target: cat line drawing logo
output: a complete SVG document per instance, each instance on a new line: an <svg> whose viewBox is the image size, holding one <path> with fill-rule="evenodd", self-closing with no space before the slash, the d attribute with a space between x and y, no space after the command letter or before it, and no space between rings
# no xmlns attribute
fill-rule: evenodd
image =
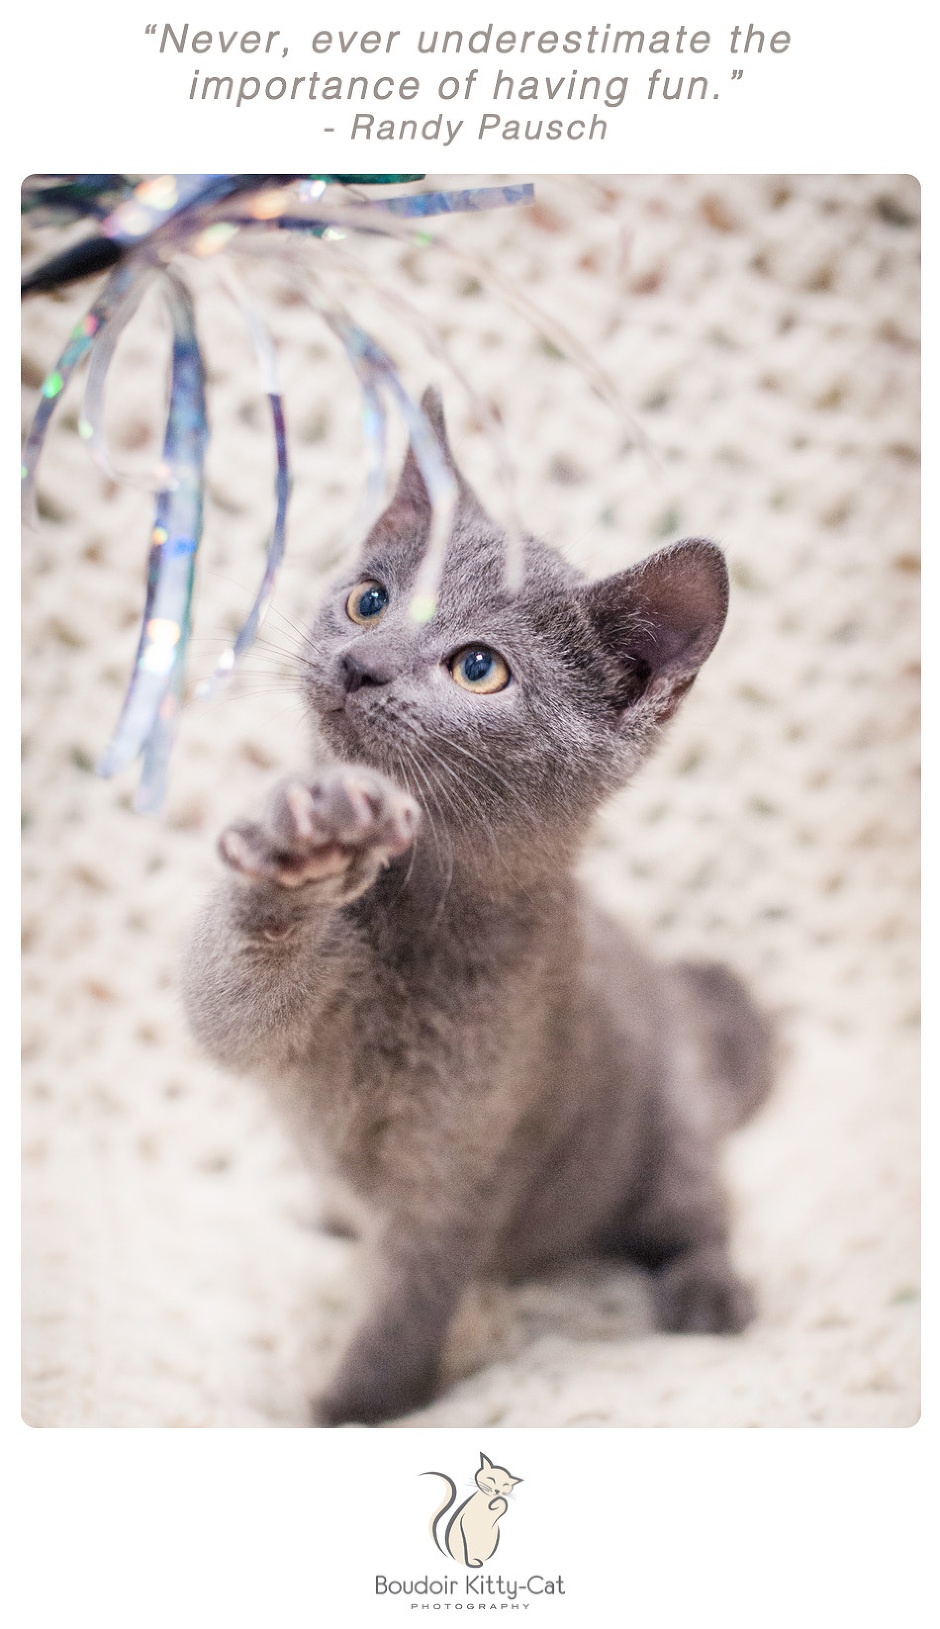
<svg viewBox="0 0 940 1629"><path fill-rule="evenodd" d="M447 1495L431 1517L430 1536L440 1554L467 1569L462 1578L426 1574L419 1578L395 1578L382 1573L374 1575L374 1595L391 1601L402 1597L442 1597L410 1600L410 1610L478 1611L510 1609L527 1611L532 1601L524 1597L567 1596L563 1577L531 1572L525 1579L482 1570L498 1549L501 1521L508 1511L511 1495L522 1480L481 1452L479 1467L474 1475L475 1490L459 1504L456 1482L443 1471L426 1471L420 1475L437 1477L446 1486Z"/></svg>
<svg viewBox="0 0 940 1629"><path fill-rule="evenodd" d="M495 1554L500 1538L499 1522L508 1510L508 1497L522 1479L511 1475L505 1467L495 1466L487 1456L481 1452L480 1465L475 1474L476 1491L454 1509L440 1536L444 1519L457 1499L456 1485L450 1477L438 1470L421 1474L440 1477L447 1485L450 1493L431 1518L430 1535L439 1551L470 1568L479 1568Z"/></svg>

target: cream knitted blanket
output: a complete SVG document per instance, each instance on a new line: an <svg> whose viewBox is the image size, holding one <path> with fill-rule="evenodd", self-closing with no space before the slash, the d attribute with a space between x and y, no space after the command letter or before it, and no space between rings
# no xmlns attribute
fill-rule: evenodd
<svg viewBox="0 0 940 1629"><path fill-rule="evenodd" d="M680 535L710 534L727 549L734 586L729 626L655 761L604 816L587 866L623 917L663 952L727 960L783 1018L788 1054L773 1103L728 1149L739 1263L758 1289L761 1318L742 1338L670 1337L652 1330L641 1275L596 1267L483 1297L475 1321L481 1362L408 1425L905 1425L917 1418L916 969L918 191L910 178L598 177L539 179L536 208L448 220L442 233L565 323L608 370L662 452L657 473L575 367L464 265L429 251L367 241L343 247L436 325L476 386L499 402L518 471L522 517L596 575L613 570ZM259 648L229 694L185 713L164 823L129 813L132 776L110 784L88 773L114 722L135 644L151 499L96 472L75 433L78 395L66 396L41 472L44 527L26 536L25 1418L35 1426L298 1426L356 1308L357 1247L318 1231L317 1193L256 1088L216 1072L189 1041L177 1002L177 964L190 913L215 872L214 835L288 767L304 764L304 721L289 680L297 633L339 557L363 480L356 386L331 337L281 274L261 257L245 273L278 341L295 466L286 569ZM273 458L264 402L241 319L206 262L190 267L210 370L210 493L192 667L198 678L247 609L272 511ZM155 301L131 324L118 353L108 411L116 459L141 471L154 459L167 345ZM330 282L383 338L413 386L443 382L458 454L485 501L500 505L489 452L446 374L370 284L337 269ZM26 307L24 372L29 400L92 294L86 287Z"/></svg>

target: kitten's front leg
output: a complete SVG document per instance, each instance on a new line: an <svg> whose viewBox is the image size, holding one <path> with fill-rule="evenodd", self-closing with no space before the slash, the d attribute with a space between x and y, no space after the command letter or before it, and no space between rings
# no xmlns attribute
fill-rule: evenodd
<svg viewBox="0 0 940 1629"><path fill-rule="evenodd" d="M319 1011L346 974L343 937L337 911L372 885L384 865L411 846L417 831L420 811L414 799L384 777L361 765L326 770L309 783L287 779L273 790L261 821L239 821L222 832L218 850L233 876L212 898L192 940L184 976L184 995L190 1022L197 1036L219 1061L241 1070L284 1064L309 1042Z"/></svg>
<svg viewBox="0 0 940 1629"><path fill-rule="evenodd" d="M352 1423L371 1425L398 1418L430 1402L439 1390L442 1355L448 1330L464 1291L475 1275L482 1251L472 1228L455 1223L438 1225L431 1229L417 1225L415 1219L398 1216L390 1221L380 1254L380 1290L376 1305L346 1351L334 1381L314 1407L315 1423L326 1427Z"/></svg>

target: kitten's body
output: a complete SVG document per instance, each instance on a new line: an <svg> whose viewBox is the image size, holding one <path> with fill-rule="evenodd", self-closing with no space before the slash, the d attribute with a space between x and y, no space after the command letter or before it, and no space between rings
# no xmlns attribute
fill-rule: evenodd
<svg viewBox="0 0 940 1629"><path fill-rule="evenodd" d="M748 1296L727 1261L725 1205L715 1175L716 1140L764 1095L768 1080L767 1030L738 984L719 969L659 968L638 952L576 885L572 868L595 807L641 763L721 629L726 588L719 552L706 543L680 545L618 579L614 603L540 544L528 543L525 589L516 601L504 592L501 539L464 486L437 618L419 630L404 609L428 523L427 497L411 458L395 501L366 544L359 575L391 595L383 627L343 625L348 585L324 609L310 636L309 702L320 723L321 770L309 787L285 782L260 824L241 823L222 836L222 854L237 876L215 895L193 944L186 996L195 1030L223 1063L264 1076L305 1144L349 1185L368 1218L380 1265L373 1306L318 1414L324 1424L395 1417L434 1394L445 1334L463 1292L478 1274L520 1275L593 1248L632 1256L649 1265L667 1328L734 1329L748 1321ZM457 695L448 653L481 644L507 656L513 680L499 695Z"/></svg>

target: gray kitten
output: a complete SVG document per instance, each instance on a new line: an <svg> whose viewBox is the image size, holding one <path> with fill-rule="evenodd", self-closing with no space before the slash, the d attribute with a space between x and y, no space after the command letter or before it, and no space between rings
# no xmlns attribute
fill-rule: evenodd
<svg viewBox="0 0 940 1629"><path fill-rule="evenodd" d="M685 540L606 580L589 584L551 548L527 538L523 590L514 598L504 588L504 538L456 470L460 495L435 619L422 625L408 618L409 595L429 529L430 500L411 451L394 498L366 540L359 562L329 594L307 638L302 688L316 725L317 763L310 777L280 783L261 822L237 821L219 839L230 877L211 898L191 946L184 988L194 1032L220 1063L267 1079L302 1139L351 1190L366 1215L379 1266L370 1310L315 1412L318 1423L379 1422L418 1408L436 1394L445 1337L463 1294L479 1275L517 1277L596 1251L645 1264L663 1328L690 1331L739 1331L752 1317L751 1298L729 1263L727 1207L715 1170L718 1140L761 1103L770 1086L769 1028L734 977L718 966L658 966L641 954L577 884L573 870L597 807L639 768L719 637L728 604L723 554L708 540ZM438 397L429 392L424 404L452 467Z"/></svg>

